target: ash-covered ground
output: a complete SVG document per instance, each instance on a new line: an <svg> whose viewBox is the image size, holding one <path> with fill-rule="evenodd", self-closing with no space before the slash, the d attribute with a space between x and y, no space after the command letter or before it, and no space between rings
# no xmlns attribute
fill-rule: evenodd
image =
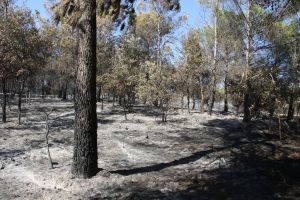
<svg viewBox="0 0 300 200"><path fill-rule="evenodd" d="M73 103L47 99L49 100L36 100L30 105L24 104L22 125L17 125L17 114L16 107L12 106L8 116L8 123L4 124L0 122L0 199L130 199L224 199L238 200L249 199L300 199L300 148L299 135L287 136L280 142L276 132L276 124L272 129L275 135L265 134L268 128L263 120L255 121L250 125L245 127L238 116L215 113L211 116L194 111L190 113L178 111L169 114L167 123L161 123L160 118L154 110L147 110L142 107L134 107L134 113L129 114L126 121L121 108L106 104L103 111L98 107L98 131L99 173L91 179L76 179L71 174L74 113ZM55 168L50 170L45 137L45 115L41 110L50 110L53 106L55 110L50 116L50 149Z"/></svg>

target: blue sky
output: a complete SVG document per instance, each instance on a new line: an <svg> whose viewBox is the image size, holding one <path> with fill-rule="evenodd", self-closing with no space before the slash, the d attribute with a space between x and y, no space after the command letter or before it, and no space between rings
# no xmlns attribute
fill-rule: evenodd
<svg viewBox="0 0 300 200"><path fill-rule="evenodd" d="M198 4L197 0L180 0L182 9L181 10L182 13L187 15L188 17L188 27L196 27L203 26L204 23L205 25L205 19L207 15L208 14L207 9L205 9ZM48 17L49 19L50 15L46 10L44 6L44 1L42 0L17 0L17 4L20 5L24 5L34 11L36 10L40 12L42 16Z"/></svg>
<svg viewBox="0 0 300 200"><path fill-rule="evenodd" d="M40 12L42 16L46 17L50 17L49 12L48 14L44 6L44 1L42 0L17 0L17 4L20 5L25 5L25 6L30 8L33 12L34 11L36 10Z"/></svg>

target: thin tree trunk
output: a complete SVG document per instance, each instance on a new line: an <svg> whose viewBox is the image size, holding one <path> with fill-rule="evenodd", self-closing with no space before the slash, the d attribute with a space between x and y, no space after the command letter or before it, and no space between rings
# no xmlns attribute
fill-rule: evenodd
<svg viewBox="0 0 300 200"><path fill-rule="evenodd" d="M187 103L188 113L190 113L190 93L188 88L187 90Z"/></svg>
<svg viewBox="0 0 300 200"><path fill-rule="evenodd" d="M98 171L98 166L97 162L98 158L97 147L97 124L96 101L96 0L87 0L85 1L80 1L80 7L82 11L81 20L81 27L79 30L79 44L78 65L78 69L76 75L76 99L74 141L74 148L72 168L72 172L76 177L89 178L95 175Z"/></svg>
<svg viewBox="0 0 300 200"><path fill-rule="evenodd" d="M64 88L63 86L63 92L62 99L65 100L67 99L67 94L68 84L66 81L65 86Z"/></svg>
<svg viewBox="0 0 300 200"><path fill-rule="evenodd" d="M26 93L26 103L29 104L30 104L30 90L28 86Z"/></svg>
<svg viewBox="0 0 300 200"><path fill-rule="evenodd" d="M102 92L101 85L98 89L97 96L97 102L100 102L101 100L101 90Z"/></svg>
<svg viewBox="0 0 300 200"><path fill-rule="evenodd" d="M104 94L102 94L101 103L101 109L103 112L104 108Z"/></svg>
<svg viewBox="0 0 300 200"><path fill-rule="evenodd" d="M2 78L2 86L3 96L2 111L2 122L5 123L6 123L6 109L7 97L6 86L6 82L5 78Z"/></svg>
<svg viewBox="0 0 300 200"><path fill-rule="evenodd" d="M115 107L115 94L113 92L113 107Z"/></svg>
<svg viewBox="0 0 300 200"><path fill-rule="evenodd" d="M204 103L205 105L204 98L204 94L203 87L201 87L201 95L200 93L201 97L201 101L200 108L200 113L204 113Z"/></svg>
<svg viewBox="0 0 300 200"><path fill-rule="evenodd" d="M279 137L280 141L282 138L282 134L281 125L281 121L280 114L278 114L278 122L279 126L278 124Z"/></svg>
<svg viewBox="0 0 300 200"><path fill-rule="evenodd" d="M244 95L244 116L243 121L246 122L246 123L251 121L250 105L250 84L248 80L247 79L246 90L246 91Z"/></svg>
<svg viewBox="0 0 300 200"><path fill-rule="evenodd" d="M46 113L45 111L46 121L46 137L45 135L47 147L47 152L48 156L51 169L54 169L53 164L52 158L51 157L50 150L49 137L48 139L50 131L49 124L49 117L50 113Z"/></svg>
<svg viewBox="0 0 300 200"><path fill-rule="evenodd" d="M218 42L218 28L217 30L218 22L218 12L219 2L220 1L216 0L216 2L214 10L214 26L215 24L214 31L214 53L213 58L214 56L213 63L213 80L211 102L209 109L209 115L213 114L212 113L215 101L216 90L217 78L217 60Z"/></svg>
<svg viewBox="0 0 300 200"><path fill-rule="evenodd" d="M22 95L23 94L19 93L18 104L18 124L21 125L21 117L22 107L21 109L22 101Z"/></svg>
<svg viewBox="0 0 300 200"><path fill-rule="evenodd" d="M165 112L162 112L162 122L167 122L167 116Z"/></svg>
<svg viewBox="0 0 300 200"><path fill-rule="evenodd" d="M294 117L294 98L292 93L290 98L288 112L287 118L287 122L290 122Z"/></svg>
<svg viewBox="0 0 300 200"><path fill-rule="evenodd" d="M42 81L42 99L46 98L45 97L45 92L44 79Z"/></svg>
<svg viewBox="0 0 300 200"><path fill-rule="evenodd" d="M228 60L228 53L229 55L227 48L225 51L226 56L225 54L226 57L225 60L226 63L224 64L226 65L225 68L225 72L224 87L224 111L226 114L229 110L228 105L228 75L229 71Z"/></svg>
<svg viewBox="0 0 300 200"><path fill-rule="evenodd" d="M126 103L127 105L126 100L126 96L124 96L123 99L123 106L122 104L124 112L125 120L127 120L127 111L126 106L127 108Z"/></svg>
<svg viewBox="0 0 300 200"><path fill-rule="evenodd" d="M237 105L236 108L236 116L238 116L239 115L240 105Z"/></svg>
<svg viewBox="0 0 300 200"><path fill-rule="evenodd" d="M248 72L250 68L250 61L251 35L250 15L251 4L251 0L248 0L247 10L246 17L246 27L247 33L246 37L247 37L245 54L246 58L245 78L246 82L246 88L244 96L244 116L243 121L247 123L248 121L249 123L251 119L250 106L250 88L251 84L249 80L248 79Z"/></svg>
<svg viewBox="0 0 300 200"><path fill-rule="evenodd" d="M193 94L192 96L193 102L192 106L193 104L192 109L195 110L195 106L196 102L195 103L196 99L195 101L195 95Z"/></svg>
<svg viewBox="0 0 300 200"><path fill-rule="evenodd" d="M184 105L184 95L182 95L181 98L181 110L183 113Z"/></svg>
<svg viewBox="0 0 300 200"><path fill-rule="evenodd" d="M58 93L57 96L58 94L57 98L61 99L63 95L62 92L63 94L63 88L61 84L60 84Z"/></svg>
<svg viewBox="0 0 300 200"><path fill-rule="evenodd" d="M228 108L228 97L227 82L227 74L225 75L224 90L225 95L224 98L224 112L227 113L229 109Z"/></svg>
<svg viewBox="0 0 300 200"><path fill-rule="evenodd" d="M19 90L18 106L18 124L21 125L21 121L22 107L22 97L24 89L24 80L22 80Z"/></svg>

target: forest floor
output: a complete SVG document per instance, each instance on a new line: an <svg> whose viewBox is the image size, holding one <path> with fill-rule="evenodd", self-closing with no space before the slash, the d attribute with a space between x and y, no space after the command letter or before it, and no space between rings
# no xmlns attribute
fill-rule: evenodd
<svg viewBox="0 0 300 200"><path fill-rule="evenodd" d="M275 199L300 199L300 134L290 135L281 140L277 137L275 123L273 126L274 134L267 134L267 123L262 120L253 121L246 129L238 116L215 113L211 116L194 111L190 113L178 111L168 116L168 123L162 123L154 111L146 111L141 107L135 107L135 113L129 114L126 121L121 109L106 103L103 111L98 107L98 131L99 173L91 179L78 179L73 177L70 172L72 157L73 126L74 120L73 103L56 100L47 100L43 102L37 101L25 106L22 125L17 125L16 108L12 107L6 124L0 123L0 199L129 199L173 199L229 199L233 200L256 199L262 200ZM50 116L51 129L50 138L52 159L56 164L54 169L50 169L48 160L45 136L45 116L41 108L49 109L54 105L56 110Z"/></svg>

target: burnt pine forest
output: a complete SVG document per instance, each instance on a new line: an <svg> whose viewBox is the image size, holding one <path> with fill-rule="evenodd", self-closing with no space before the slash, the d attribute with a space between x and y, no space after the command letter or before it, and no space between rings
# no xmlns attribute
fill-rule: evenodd
<svg viewBox="0 0 300 200"><path fill-rule="evenodd" d="M0 199L114 199L129 200L133 199L216 200L270 200L274 199L295 200L300 198L300 0L46 0L40 1L0 0Z"/></svg>

